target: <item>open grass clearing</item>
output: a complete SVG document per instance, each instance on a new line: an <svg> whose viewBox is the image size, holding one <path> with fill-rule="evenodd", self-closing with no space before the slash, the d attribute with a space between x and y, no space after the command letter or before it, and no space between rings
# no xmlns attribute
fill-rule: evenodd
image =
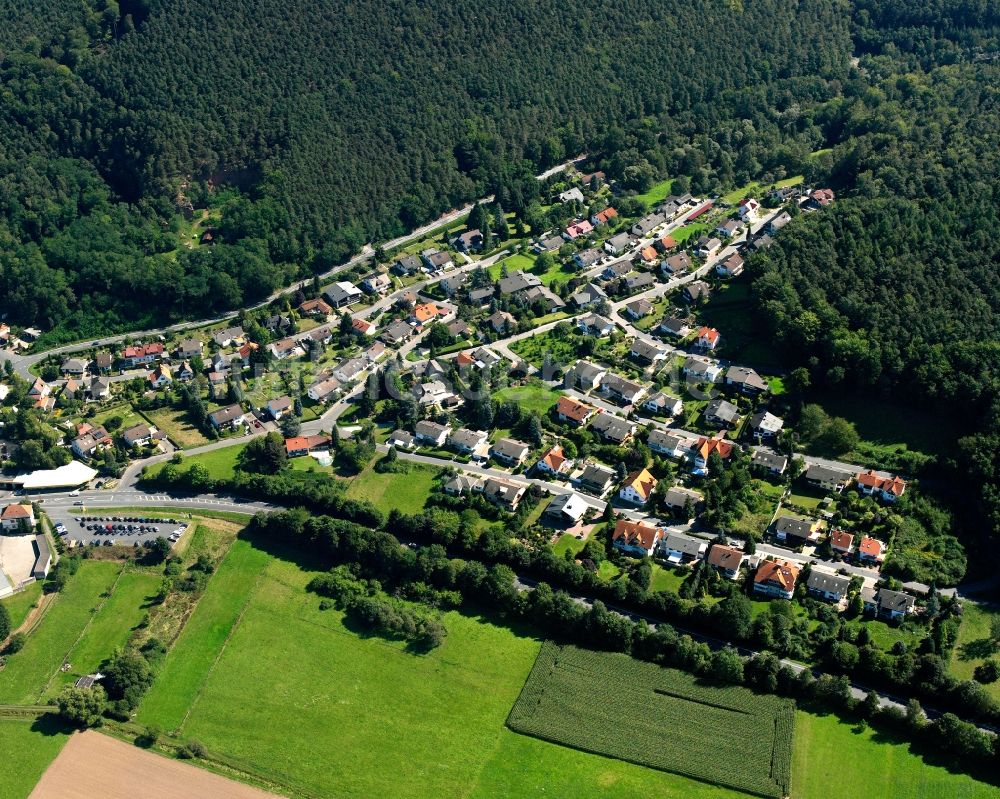
<svg viewBox="0 0 1000 799"><path fill-rule="evenodd" d="M991 624L994 619L1000 618L1000 611L967 600L963 605L963 614L956 645L952 654L950 666L951 673L960 679L972 679L975 668L989 658L1000 659L1000 648L991 639ZM988 693L996 700L1000 700L1000 681L984 686Z"/></svg>
<svg viewBox="0 0 1000 799"><path fill-rule="evenodd" d="M562 392L552 389L542 383L529 383L524 385L508 387L494 393L493 397L500 402L514 401L524 410L530 412L536 412L544 416L557 403Z"/></svg>
<svg viewBox="0 0 1000 799"><path fill-rule="evenodd" d="M347 496L353 499L368 500L385 513L395 509L408 514L413 514L421 512L427 499L433 489L433 485L438 473L438 469L413 463L404 463L398 472L378 473L370 465L358 475L350 480L347 490Z"/></svg>
<svg viewBox="0 0 1000 799"><path fill-rule="evenodd" d="M658 182L651 187L647 191L635 196L635 199L645 204L647 208L654 206L664 201L671 193L674 180L672 178Z"/></svg>
<svg viewBox="0 0 1000 799"><path fill-rule="evenodd" d="M182 458L179 468L187 469L196 464L204 467L212 480L227 480L234 477L240 456L247 444L241 442L225 447ZM163 467L165 463L155 464L149 470L150 476L155 476Z"/></svg>
<svg viewBox="0 0 1000 799"><path fill-rule="evenodd" d="M23 590L1 600L0 603L7 608L10 617L11 631L17 630L24 622L29 613L38 602L41 595L42 583L37 581L30 584Z"/></svg>
<svg viewBox="0 0 1000 799"><path fill-rule="evenodd" d="M5 799L26 799L31 793L39 779L64 746L70 734L52 717L46 716L40 719L0 718L0 752L4 753L0 760L0 791Z"/></svg>
<svg viewBox="0 0 1000 799"><path fill-rule="evenodd" d="M111 588L122 569L122 564L108 561L82 561L76 574L69 579L63 590L48 609L43 620L27 639L22 650L10 658L0 676L0 703L31 704L42 699L50 679L56 676L60 667L92 618L92 613L103 601L102 595Z"/></svg>
<svg viewBox="0 0 1000 799"><path fill-rule="evenodd" d="M196 447L209 443L209 439L197 428L191 423L186 410L170 408L162 408L154 410L144 411L144 415L148 421L162 431L178 446L183 449Z"/></svg>

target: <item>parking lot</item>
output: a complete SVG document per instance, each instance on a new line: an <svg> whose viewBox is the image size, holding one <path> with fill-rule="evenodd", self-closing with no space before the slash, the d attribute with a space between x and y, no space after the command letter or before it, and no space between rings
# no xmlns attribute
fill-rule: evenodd
<svg viewBox="0 0 1000 799"><path fill-rule="evenodd" d="M54 534L58 535L70 546L110 546L115 545L140 546L162 537L175 544L187 530L189 523L178 519L145 517L138 514L100 515L93 513L81 513L77 515L58 515L52 518Z"/></svg>

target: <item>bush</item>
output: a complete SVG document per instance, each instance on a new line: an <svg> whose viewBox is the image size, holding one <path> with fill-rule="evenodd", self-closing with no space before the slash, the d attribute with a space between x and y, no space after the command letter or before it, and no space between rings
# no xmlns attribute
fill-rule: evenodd
<svg viewBox="0 0 1000 799"><path fill-rule="evenodd" d="M10 639L5 647L4 646L3 654L8 656L18 653L23 647L27 637L22 633L15 633Z"/></svg>
<svg viewBox="0 0 1000 799"><path fill-rule="evenodd" d="M193 739L187 742L177 749L177 757L181 759L206 758L207 752L205 747L199 740Z"/></svg>

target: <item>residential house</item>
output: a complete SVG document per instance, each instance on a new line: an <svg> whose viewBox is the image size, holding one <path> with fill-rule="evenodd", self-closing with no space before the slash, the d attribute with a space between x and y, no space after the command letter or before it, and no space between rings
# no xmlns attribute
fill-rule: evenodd
<svg viewBox="0 0 1000 799"><path fill-rule="evenodd" d="M210 371L208 375L209 387L211 396L216 399L225 396L228 390L227 383L228 377L226 373L215 371Z"/></svg>
<svg viewBox="0 0 1000 799"><path fill-rule="evenodd" d="M652 273L646 272L639 272L641 273L630 274L625 277L623 281L626 291L630 292L638 292L649 288L655 285L656 281Z"/></svg>
<svg viewBox="0 0 1000 799"><path fill-rule="evenodd" d="M386 442L387 446L410 451L414 450L417 446L416 437L411 433L405 430L397 429L391 433Z"/></svg>
<svg viewBox="0 0 1000 799"><path fill-rule="evenodd" d="M670 235L666 235L654 241L653 246L658 252L663 253L670 252L678 246L678 242Z"/></svg>
<svg viewBox="0 0 1000 799"><path fill-rule="evenodd" d="M669 532L660 547L667 561L672 564L681 564L692 563L702 560L709 545L705 541Z"/></svg>
<svg viewBox="0 0 1000 799"><path fill-rule="evenodd" d="M738 579L740 569L746 557L745 553L737 548L719 544L714 544L708 554L707 563L714 568L724 577L731 580Z"/></svg>
<svg viewBox="0 0 1000 799"><path fill-rule="evenodd" d="M761 211L760 203L755 199L749 198L742 201L739 206L738 211L740 219L744 222L752 222L757 219Z"/></svg>
<svg viewBox="0 0 1000 799"><path fill-rule="evenodd" d="M666 491L663 498L663 505L675 513L682 512L690 504L692 511L687 519L688 522L693 521L694 517L694 510L703 504L704 498L702 494L696 491L680 486L673 486Z"/></svg>
<svg viewBox="0 0 1000 799"><path fill-rule="evenodd" d="M734 253L716 265L715 270L717 275L727 279L737 277L743 273L745 264L742 256L738 253Z"/></svg>
<svg viewBox="0 0 1000 799"><path fill-rule="evenodd" d="M665 336L676 338L683 338L690 334L692 329L686 320L674 317L665 317L658 325L655 332Z"/></svg>
<svg viewBox="0 0 1000 799"><path fill-rule="evenodd" d="M212 335L212 339L219 348L226 348L245 341L245 332L241 326L235 326L218 331Z"/></svg>
<svg viewBox="0 0 1000 799"><path fill-rule="evenodd" d="M414 254L408 254L397 260L391 265L390 270L399 276L406 277L417 273L421 268L421 261L420 257Z"/></svg>
<svg viewBox="0 0 1000 799"><path fill-rule="evenodd" d="M858 545L858 549L857 556L859 561L865 564L874 565L881 564L884 557L885 548L885 544L879 540L868 536L863 536Z"/></svg>
<svg viewBox="0 0 1000 799"><path fill-rule="evenodd" d="M604 182L606 177L604 171L594 171L596 172L579 175L581 184L590 187L594 182L598 186Z"/></svg>
<svg viewBox="0 0 1000 799"><path fill-rule="evenodd" d="M630 236L627 232L622 232L608 239L603 245L605 250L612 255L616 256L621 254L630 248L632 240Z"/></svg>
<svg viewBox="0 0 1000 799"><path fill-rule="evenodd" d="M614 262L606 266L600 275L604 280L611 281L621 278L630 273L634 270L634 265L632 261L626 258Z"/></svg>
<svg viewBox="0 0 1000 799"><path fill-rule="evenodd" d="M682 294L682 298L689 303L696 303L709 300L711 293L711 288L707 283L701 280L695 280L685 285Z"/></svg>
<svg viewBox="0 0 1000 799"><path fill-rule="evenodd" d="M316 434L318 435L303 436L293 437L285 439L285 446L287 455L292 458L303 456L315 451L322 451L328 449L331 443L331 438L326 435Z"/></svg>
<svg viewBox="0 0 1000 799"><path fill-rule="evenodd" d="M468 454L475 454L488 440L489 436L487 432L473 430L466 428L458 428L449 434L447 442L450 447L461 453Z"/></svg>
<svg viewBox="0 0 1000 799"><path fill-rule="evenodd" d="M647 390L645 386L637 382L609 372L605 374L601 381L601 388L603 392L627 404L634 404L640 400Z"/></svg>
<svg viewBox="0 0 1000 799"><path fill-rule="evenodd" d="M827 206L834 201L835 195L833 190L824 188L820 188L812 191L809 195L809 199L808 204L814 208L822 208Z"/></svg>
<svg viewBox="0 0 1000 799"><path fill-rule="evenodd" d="M680 436L668 433L662 429L656 428L651 428L648 433L647 444L651 451L671 457L683 457L686 452L685 440Z"/></svg>
<svg viewBox="0 0 1000 799"><path fill-rule="evenodd" d="M304 354L304 350L296 339L292 337L287 337L268 344L268 349L273 357L278 360L282 360L295 357L299 357ZM229 366L229 361L228 356L220 353L213 358L213 368L217 371L222 371Z"/></svg>
<svg viewBox="0 0 1000 799"><path fill-rule="evenodd" d="M640 237L644 237L650 234L654 229L667 222L667 218L664 214L656 212L649 214L636 222L631 229L632 236Z"/></svg>
<svg viewBox="0 0 1000 799"><path fill-rule="evenodd" d="M603 380L607 374L607 370L602 367L584 360L580 360L565 374L565 384L567 388L579 387L581 390L588 391L595 389Z"/></svg>
<svg viewBox="0 0 1000 799"><path fill-rule="evenodd" d="M646 398L642 404L643 409L652 413L665 415L671 417L679 415L683 410L683 404L681 400L663 391L659 391Z"/></svg>
<svg viewBox="0 0 1000 799"><path fill-rule="evenodd" d="M738 233L741 228L740 222L733 219L730 219L720 223L714 231L720 236L727 238L732 238Z"/></svg>
<svg viewBox="0 0 1000 799"><path fill-rule="evenodd" d="M81 389L80 383L75 378L68 378L63 386L63 396L66 398L71 400L76 399ZM0 394L4 395L0 400L5 399L9 390L5 385L0 390Z"/></svg>
<svg viewBox="0 0 1000 799"><path fill-rule="evenodd" d="M645 264L649 265L656 261L658 257L658 252L654 246L648 246L639 250L639 259Z"/></svg>
<svg viewBox="0 0 1000 799"><path fill-rule="evenodd" d="M613 223L618 217L618 213L614 207L608 207L590 216L590 222L595 228L605 224Z"/></svg>
<svg viewBox="0 0 1000 799"><path fill-rule="evenodd" d="M469 293L467 298L470 305L482 307L490 303L495 295L495 289L492 287L482 287L484 288L472 289Z"/></svg>
<svg viewBox="0 0 1000 799"><path fill-rule="evenodd" d="M71 443L71 451L81 458L89 459L99 450L109 446L113 443L111 438L103 426L92 426L88 424L78 426L77 435Z"/></svg>
<svg viewBox="0 0 1000 799"><path fill-rule="evenodd" d="M285 332L293 328L294 322L290 316L283 314L275 314L269 316L264 319L262 324L264 328L273 334L277 334Z"/></svg>
<svg viewBox="0 0 1000 799"><path fill-rule="evenodd" d="M322 294L332 308L339 308L351 305L360 301L363 295L361 290L349 282L345 281L339 281L323 289Z"/></svg>
<svg viewBox="0 0 1000 799"><path fill-rule="evenodd" d="M915 610L915 597L907 593L882 587L875 592L862 591L864 606L866 611L875 613L876 617L891 620L899 620Z"/></svg>
<svg viewBox="0 0 1000 799"><path fill-rule="evenodd" d="M89 367L89 363L86 359L80 358L67 358L62 362L60 370L63 374L81 376L86 373Z"/></svg>
<svg viewBox="0 0 1000 799"><path fill-rule="evenodd" d="M734 444L724 439L725 433L721 432L710 438L701 436L696 442L692 454L694 468L693 473L700 476L706 473L708 461L712 454L717 454L724 461L730 458L735 448Z"/></svg>
<svg viewBox="0 0 1000 799"><path fill-rule="evenodd" d="M763 410L757 412L750 418L749 427L751 433L756 442L770 441L774 440L783 428L783 420L779 417Z"/></svg>
<svg viewBox="0 0 1000 799"><path fill-rule="evenodd" d="M665 259L661 265L661 270L668 274L672 275L685 274L691 270L693 266L693 262L687 252L682 251L671 256Z"/></svg>
<svg viewBox="0 0 1000 799"><path fill-rule="evenodd" d="M601 464L590 463L585 466L582 472L577 478L578 485L584 490L597 496L603 496L611 486L615 478L615 471Z"/></svg>
<svg viewBox="0 0 1000 799"><path fill-rule="evenodd" d="M532 287L525 291L522 295L527 302L533 306L537 303L541 303L544 307L545 313L552 313L565 307L566 303L556 294L547 287L545 285Z"/></svg>
<svg viewBox="0 0 1000 799"><path fill-rule="evenodd" d="M788 456L775 452L766 448L761 447L754 450L751 460L751 466L767 474L774 476L780 476L786 471L788 464Z"/></svg>
<svg viewBox="0 0 1000 799"><path fill-rule="evenodd" d="M293 410L293 401L288 395L269 400L266 404L265 408L267 412L274 421L278 421L284 416Z"/></svg>
<svg viewBox="0 0 1000 799"><path fill-rule="evenodd" d="M442 407L455 396L449 385L440 380L431 380L426 382L414 385L413 392L419 403L424 406L430 406L437 405Z"/></svg>
<svg viewBox="0 0 1000 799"><path fill-rule="evenodd" d="M381 340L387 345L393 347L398 346L406 342L414 333L412 326L402 321L396 321L383 330L380 336Z"/></svg>
<svg viewBox="0 0 1000 799"><path fill-rule="evenodd" d="M373 341L371 345L362 352L362 357L370 364L374 364L384 356L387 351L385 345L380 341Z"/></svg>
<svg viewBox="0 0 1000 799"><path fill-rule="evenodd" d="M750 247L755 253L767 249L774 243L774 239L770 235L766 233L755 238Z"/></svg>
<svg viewBox="0 0 1000 799"><path fill-rule="evenodd" d="M592 248L588 248L574 254L572 260L574 265L580 269L586 269L597 263L603 256L600 250Z"/></svg>
<svg viewBox="0 0 1000 799"><path fill-rule="evenodd" d="M36 522L32 505L28 504L15 503L6 505L0 513L0 526L5 532L28 533L34 529Z"/></svg>
<svg viewBox="0 0 1000 799"><path fill-rule="evenodd" d="M528 485L500 478L490 477L485 480L482 493L488 500L510 512L515 512L527 489Z"/></svg>
<svg viewBox="0 0 1000 799"><path fill-rule="evenodd" d="M768 196L768 201L771 206L779 206L791 201L797 197L799 193L799 189L794 186L777 187L771 191Z"/></svg>
<svg viewBox="0 0 1000 799"><path fill-rule="evenodd" d="M553 445L539 460L536 464L537 470L553 476L562 476L568 473L572 467L572 461L565 454L561 445Z"/></svg>
<svg viewBox="0 0 1000 799"><path fill-rule="evenodd" d="M360 283L362 289L369 293L381 295L392 288L392 281L388 274L381 272L374 272L364 277Z"/></svg>
<svg viewBox="0 0 1000 799"><path fill-rule="evenodd" d="M465 321L457 318L446 325L449 335L456 339L461 339L470 337L473 331L470 325Z"/></svg>
<svg viewBox="0 0 1000 799"><path fill-rule="evenodd" d="M533 287L537 287L542 285L541 279L536 275L521 270L517 270L505 277L501 278L498 284L501 295L507 296L521 292Z"/></svg>
<svg viewBox="0 0 1000 799"><path fill-rule="evenodd" d="M342 388L340 381L333 377L328 375L323 378L313 383L307 391L307 396L314 401L324 403L330 401Z"/></svg>
<svg viewBox="0 0 1000 799"><path fill-rule="evenodd" d="M297 309L301 315L312 317L325 318L329 316L333 310L330 305L320 298L307 300L300 304Z"/></svg>
<svg viewBox="0 0 1000 799"><path fill-rule="evenodd" d="M651 557L656 550L658 544L662 537L662 531L658 528L643 523L620 519L616 524L612 537L612 544L616 549L631 555Z"/></svg>
<svg viewBox="0 0 1000 799"><path fill-rule="evenodd" d="M415 305L409 318L410 322L420 327L432 322L438 318L446 316L450 313L447 309L443 308L432 302Z"/></svg>
<svg viewBox="0 0 1000 799"><path fill-rule="evenodd" d="M213 428L218 430L225 429L234 429L240 426L243 422L245 417L244 412L240 405L233 404L209 414L209 421Z"/></svg>
<svg viewBox="0 0 1000 799"><path fill-rule="evenodd" d="M774 523L774 532L776 540L783 542L792 547L817 543L820 538L821 530L819 522L811 519L801 519L788 516L781 516Z"/></svg>
<svg viewBox="0 0 1000 799"><path fill-rule="evenodd" d="M560 202L565 203L576 201L575 202L584 203L584 196L579 187L573 187L562 192L558 195Z"/></svg>
<svg viewBox="0 0 1000 799"><path fill-rule="evenodd" d="M809 594L814 597L834 602L839 602L846 597L851 580L848 576L831 573L823 572L813 568L810 573L806 583Z"/></svg>
<svg viewBox="0 0 1000 799"><path fill-rule="evenodd" d="M568 226L562 235L567 240L572 241L582 236L586 236L594 230L594 226L587 220L581 220Z"/></svg>
<svg viewBox="0 0 1000 799"><path fill-rule="evenodd" d="M561 494L553 498L545 510L545 515L551 519L557 520L565 524L574 525L581 521L589 508L588 503L580 494L572 493Z"/></svg>
<svg viewBox="0 0 1000 799"><path fill-rule="evenodd" d="M449 253L439 251L435 248L429 248L422 251L421 256L429 272L435 273L448 270L454 267L453 259Z"/></svg>
<svg viewBox="0 0 1000 799"><path fill-rule="evenodd" d="M866 495L876 497L886 502L895 502L904 494L907 483L898 476L886 477L881 476L873 470L863 472L859 472L856 476L859 490Z"/></svg>
<svg viewBox="0 0 1000 799"><path fill-rule="evenodd" d="M590 429L598 433L607 443L622 445L634 435L636 428L634 424L622 418L610 413L601 413L596 416L591 424Z"/></svg>
<svg viewBox="0 0 1000 799"><path fill-rule="evenodd" d="M750 368L739 366L730 366L726 373L725 383L738 389L743 393L748 394L758 394L768 391L769 387L766 381L754 370Z"/></svg>
<svg viewBox="0 0 1000 799"><path fill-rule="evenodd" d="M720 332L716 329L703 326L698 329L696 345L699 349L706 351L712 351L716 349L720 341Z"/></svg>
<svg viewBox="0 0 1000 799"><path fill-rule="evenodd" d="M654 308L653 304L648 300L644 298L639 298L626 304L625 309L627 314L634 320L638 320L652 313Z"/></svg>
<svg viewBox="0 0 1000 799"><path fill-rule="evenodd" d="M594 408L586 404L567 396L560 396L555 407L555 414L560 421L573 424L579 426L586 424L598 411Z"/></svg>
<svg viewBox="0 0 1000 799"><path fill-rule="evenodd" d="M667 360L668 352L665 348L654 343L640 338L635 338L632 343L630 349L630 357L644 364L654 365Z"/></svg>
<svg viewBox="0 0 1000 799"><path fill-rule="evenodd" d="M169 385L173 382L172 372L169 365L160 363L147 377L147 381L152 389L159 389Z"/></svg>
<svg viewBox="0 0 1000 799"><path fill-rule="evenodd" d="M123 442L129 447L135 448L147 446L153 442L161 440L166 436L156 428L147 424L137 424L126 429L122 434Z"/></svg>
<svg viewBox="0 0 1000 799"><path fill-rule="evenodd" d="M111 352L98 352L94 360L94 365L97 371L102 374L110 372L113 364L113 358Z"/></svg>
<svg viewBox="0 0 1000 799"><path fill-rule="evenodd" d="M352 318L351 324L352 330L363 336L369 336L374 334L377 328L375 324L370 321L359 317Z"/></svg>
<svg viewBox="0 0 1000 799"><path fill-rule="evenodd" d="M841 470L817 464L810 464L803 476L804 480L813 487L817 487L827 491L841 492L849 482L852 475Z"/></svg>
<svg viewBox="0 0 1000 799"><path fill-rule="evenodd" d="M575 306L582 309L596 305L607 300L607 295L600 287L593 283L580 288L570 296L570 300Z"/></svg>
<svg viewBox="0 0 1000 799"><path fill-rule="evenodd" d="M517 324L515 317L508 312L498 310L484 321L492 328L494 332L500 335L516 330Z"/></svg>
<svg viewBox="0 0 1000 799"><path fill-rule="evenodd" d="M203 347L203 343L199 339L190 338L181 341L177 348L177 355L180 359L184 360L196 357L201 355Z"/></svg>
<svg viewBox="0 0 1000 799"><path fill-rule="evenodd" d="M701 258L706 259L710 258L716 254L722 247L722 243L718 238L704 236L697 243L697 253Z"/></svg>
<svg viewBox="0 0 1000 799"><path fill-rule="evenodd" d="M788 562L765 560L760 563L755 574L753 588L754 592L765 596L782 598L788 600L792 599L799 572L798 567Z"/></svg>
<svg viewBox="0 0 1000 799"><path fill-rule="evenodd" d="M648 470L644 468L627 475L624 482L619 490L619 497L624 501L644 506L649 500L658 483Z"/></svg>
<svg viewBox="0 0 1000 799"><path fill-rule="evenodd" d="M776 235L781 229L789 223L792 219L791 215L786 211L782 211L771 219L767 226L767 232L772 236Z"/></svg>
<svg viewBox="0 0 1000 799"><path fill-rule="evenodd" d="M616 326L611 320L596 314L591 313L584 316L578 317L576 321L577 328L586 335L601 336L607 336L614 332Z"/></svg>
<svg viewBox="0 0 1000 799"><path fill-rule="evenodd" d="M689 357L685 360L682 370L683 374L692 381L700 383L713 383L717 381L721 374L721 367L713 362L693 357Z"/></svg>
<svg viewBox="0 0 1000 799"><path fill-rule="evenodd" d="M484 237L480 229L473 229L464 232L455 237L451 242L453 247L460 252L466 253L471 252L477 252L481 250L484 244Z"/></svg>
<svg viewBox="0 0 1000 799"><path fill-rule="evenodd" d="M560 249L564 242L563 236L555 235L539 238L533 244L533 249L536 253L551 252Z"/></svg>
<svg viewBox="0 0 1000 799"><path fill-rule="evenodd" d="M707 424L725 427L735 427L741 416L738 407L720 397L709 402L704 411L704 418Z"/></svg>
<svg viewBox="0 0 1000 799"><path fill-rule="evenodd" d="M442 447L446 440L450 431L450 427L428 420L421 420L416 423L415 429L416 439L419 444L437 447Z"/></svg>
<svg viewBox="0 0 1000 799"><path fill-rule="evenodd" d="M87 393L92 400L100 400L110 398L110 382L107 377L99 376L93 378L87 386Z"/></svg>
<svg viewBox="0 0 1000 799"><path fill-rule="evenodd" d="M122 353L121 359L122 365L128 368L133 368L138 366L150 364L160 359L164 353L163 343L156 342L152 343L126 346Z"/></svg>
<svg viewBox="0 0 1000 799"><path fill-rule="evenodd" d="M851 555L854 550L854 535L847 531L838 529L831 531L829 539L831 549L835 552L845 557Z"/></svg>
<svg viewBox="0 0 1000 799"><path fill-rule="evenodd" d="M491 457L509 466L517 466L521 464L530 452L530 448L528 444L511 438L500 438L495 441L490 448L489 453Z"/></svg>
<svg viewBox="0 0 1000 799"><path fill-rule="evenodd" d="M465 494L480 493L483 491L484 485L483 481L470 475L462 474L458 474L445 483L442 487L444 492L453 496L460 496Z"/></svg>

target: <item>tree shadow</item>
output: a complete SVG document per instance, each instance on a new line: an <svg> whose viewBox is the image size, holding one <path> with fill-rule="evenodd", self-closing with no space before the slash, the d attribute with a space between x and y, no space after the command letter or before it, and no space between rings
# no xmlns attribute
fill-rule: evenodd
<svg viewBox="0 0 1000 799"><path fill-rule="evenodd" d="M53 712L46 712L37 717L31 724L31 731L47 736L64 735L69 734L77 730L77 727L67 722L62 718L53 709Z"/></svg>
<svg viewBox="0 0 1000 799"><path fill-rule="evenodd" d="M958 647L959 659L965 661L978 660L982 660L990 657L996 653L998 648L996 642L989 638L983 638L967 642Z"/></svg>

